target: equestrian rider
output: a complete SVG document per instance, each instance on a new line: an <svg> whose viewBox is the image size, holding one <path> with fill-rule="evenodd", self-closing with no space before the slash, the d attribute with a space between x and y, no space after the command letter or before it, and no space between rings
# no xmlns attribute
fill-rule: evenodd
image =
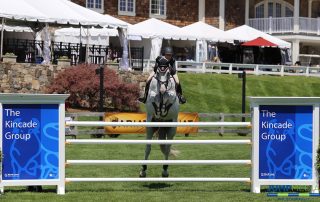
<svg viewBox="0 0 320 202"><path fill-rule="evenodd" d="M179 102L182 104L186 103L186 100L182 94L182 90L180 82L178 77L177 74L175 66L175 59L171 56L173 55L173 51L171 47L166 47L164 50L164 56L159 56L156 58L156 62L154 67L154 71L152 71L146 82L144 97L138 99L140 102L145 103L147 98L148 93L150 84L153 76L156 74L158 67L169 67L170 71L170 73L175 81L176 85L176 89L177 95L179 99Z"/></svg>

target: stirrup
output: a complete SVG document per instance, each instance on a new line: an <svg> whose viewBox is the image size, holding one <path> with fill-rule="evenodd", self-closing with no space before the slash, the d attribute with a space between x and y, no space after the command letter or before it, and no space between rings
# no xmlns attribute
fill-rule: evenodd
<svg viewBox="0 0 320 202"><path fill-rule="evenodd" d="M183 95L179 95L178 98L179 96L179 103L181 104L185 104L186 102L186 100Z"/></svg>
<svg viewBox="0 0 320 202"><path fill-rule="evenodd" d="M139 99L138 97L138 101L145 104L146 103L146 99L144 97L140 97Z"/></svg>

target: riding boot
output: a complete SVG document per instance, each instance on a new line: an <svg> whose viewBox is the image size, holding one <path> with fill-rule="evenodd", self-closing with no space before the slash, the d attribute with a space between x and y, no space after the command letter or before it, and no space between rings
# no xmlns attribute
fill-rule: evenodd
<svg viewBox="0 0 320 202"><path fill-rule="evenodd" d="M179 98L179 103L181 104L185 104L186 103L186 99L182 94L182 90L180 82L179 84L177 84L176 90L178 98Z"/></svg>
<svg viewBox="0 0 320 202"><path fill-rule="evenodd" d="M138 101L142 103L146 103L147 98L150 85L151 81L152 80L148 81L147 80L144 94L144 96L139 98L138 97Z"/></svg>

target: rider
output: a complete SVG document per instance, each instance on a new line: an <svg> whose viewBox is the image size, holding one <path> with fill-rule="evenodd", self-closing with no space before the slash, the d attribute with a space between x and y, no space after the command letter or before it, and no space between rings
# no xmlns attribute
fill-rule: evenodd
<svg viewBox="0 0 320 202"><path fill-rule="evenodd" d="M175 66L175 59L171 56L173 55L173 51L171 47L166 47L164 50L164 56L158 56L156 59L156 63L154 67L154 71L152 71L146 82L144 97L137 99L141 102L145 103L147 98L148 93L150 84L153 76L154 76L157 71L158 67L162 67L164 66L169 67L170 71L170 73L175 81L176 83L176 89L177 95L179 99L179 102L182 104L186 103L186 100L182 94L182 90L180 82L178 77L177 74Z"/></svg>

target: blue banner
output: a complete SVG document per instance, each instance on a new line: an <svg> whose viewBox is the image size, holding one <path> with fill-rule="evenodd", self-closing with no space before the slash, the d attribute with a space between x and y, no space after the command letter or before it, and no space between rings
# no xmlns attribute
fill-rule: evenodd
<svg viewBox="0 0 320 202"><path fill-rule="evenodd" d="M313 131L313 106L272 106L260 106L259 125L259 179L312 179L312 169L313 165L312 158L313 141L312 137Z"/></svg>
<svg viewBox="0 0 320 202"><path fill-rule="evenodd" d="M3 117L2 128L3 131L2 136L3 159L2 166L2 180L22 180L45 179L59 179L59 104L3 104L3 109L2 113Z"/></svg>

